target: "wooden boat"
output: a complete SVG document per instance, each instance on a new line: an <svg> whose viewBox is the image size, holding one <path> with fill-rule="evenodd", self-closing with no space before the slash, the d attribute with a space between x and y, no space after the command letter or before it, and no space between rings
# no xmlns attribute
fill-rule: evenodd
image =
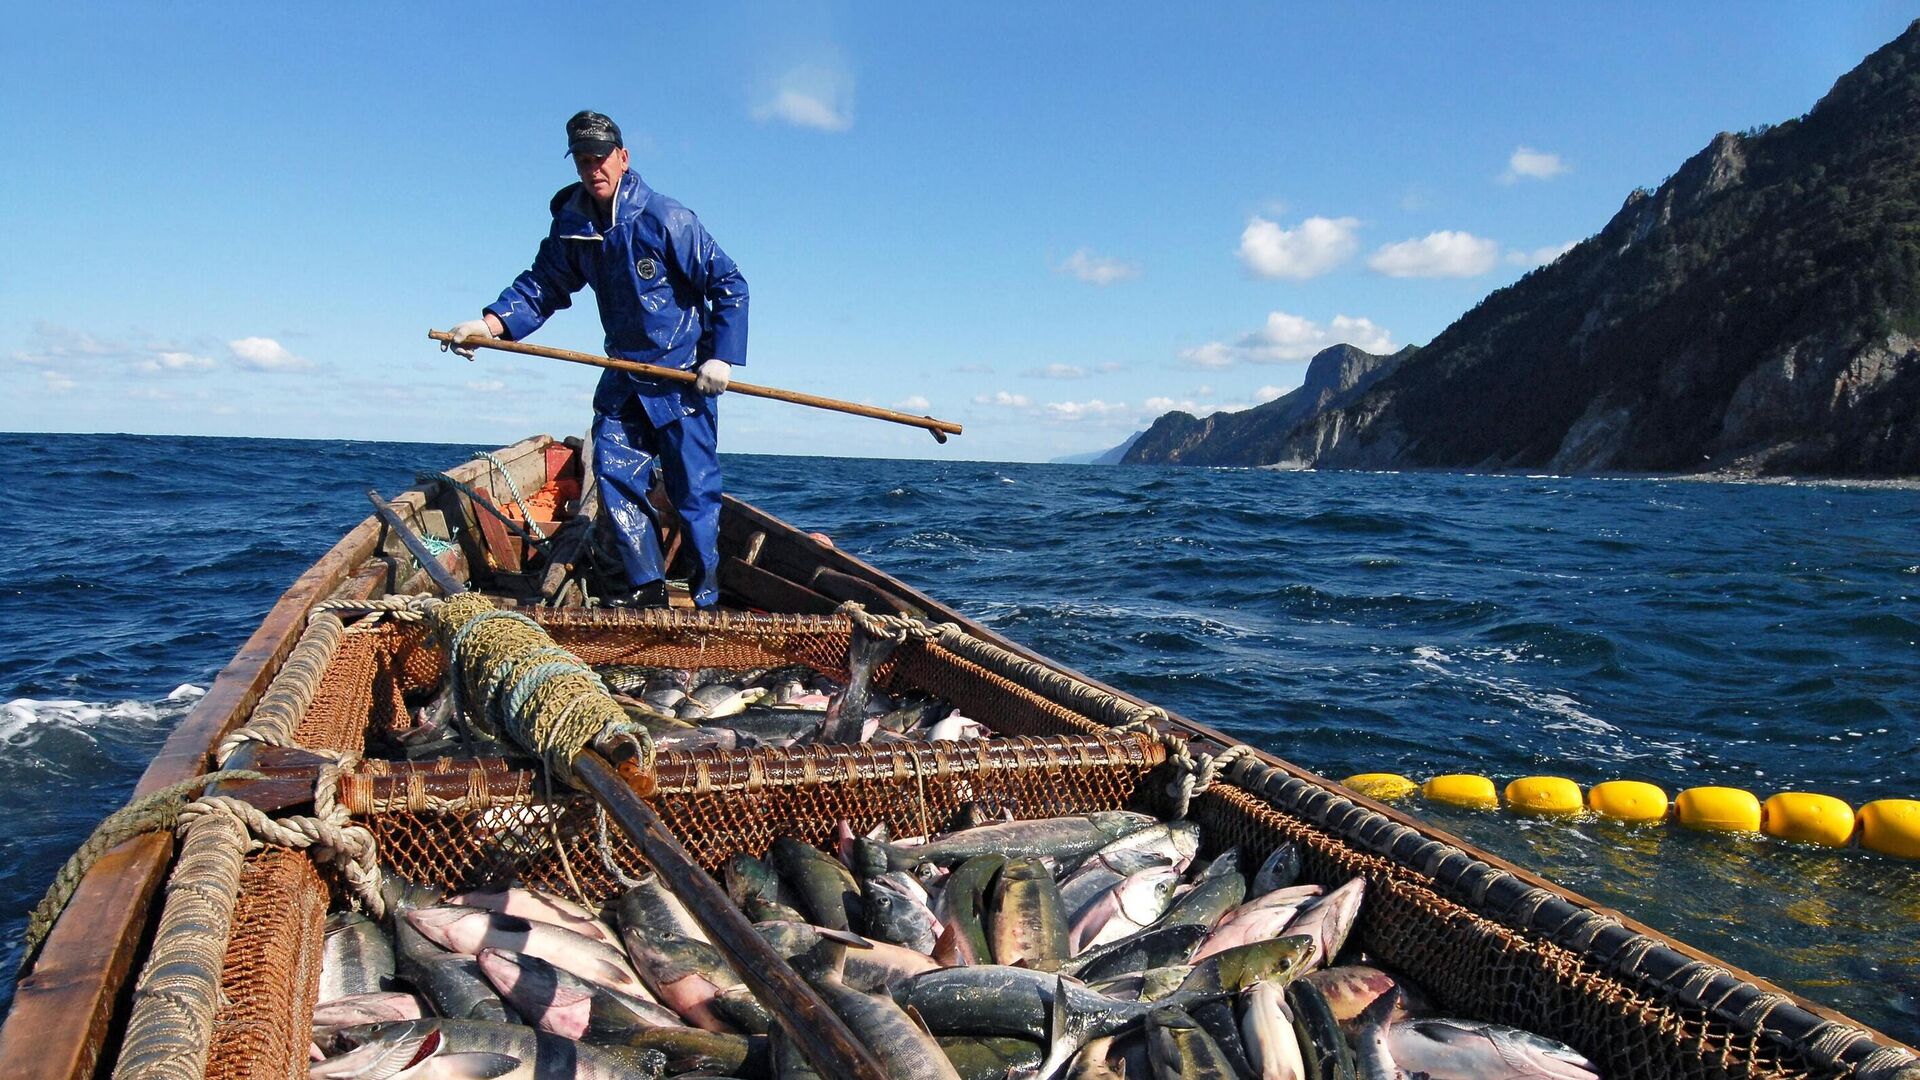
<svg viewBox="0 0 1920 1080"><path fill-rule="evenodd" d="M1303 845L1308 878L1330 883L1363 873L1371 891L1358 934L1382 963L1418 973L1448 1010L1527 1028L1575 1045L1611 1076L1907 1077L1917 1061L1913 1049L1531 874L1448 834L1188 718L1160 709L1031 651L821 539L735 499L724 506L723 612L627 612L540 604L555 584L517 533L523 491L532 517L577 495L578 448L543 436L526 440L399 496L390 507L429 542L437 567L527 613L581 656L697 649L702 657L805 654L829 665L855 629L844 603L927 630L904 645L893 674L934 681L1022 735L1004 749L930 762L887 755L663 755L654 800L687 847L707 863L766 840L772 827L818 828L823 815L896 815L953 787L996 792L1026 813L1147 796L1186 759L1221 766L1189 808L1212 844L1264 850L1285 838ZM77 1078L107 1071L120 1053L134 981L146 960L177 844L171 831L153 831L115 847L88 869L18 992L0 1036L0 1077ZM302 854L271 847L247 861L220 978L224 994L199 1067L211 1075L303 1075L303 1007L311 1015L312 942L330 885ZM323 601L351 605L430 590L428 572L378 517L355 526L288 589L146 769L136 793L148 794L207 773L224 738L260 718L312 651L310 618ZM397 857L452 880L490 870L458 857L483 827L497 840L501 815L542 831L571 812L565 803L543 804L528 775L499 762L473 762L463 771L356 766L332 794ZM338 719L350 740L397 707L400 684L444 665L403 622L335 637L304 704ZM269 745L241 757L271 777L251 790L255 800L284 810L314 796L308 751ZM521 862L519 873L558 875L553 864ZM297 764L306 764L307 788L285 791ZM478 502L508 507L503 520Z"/></svg>

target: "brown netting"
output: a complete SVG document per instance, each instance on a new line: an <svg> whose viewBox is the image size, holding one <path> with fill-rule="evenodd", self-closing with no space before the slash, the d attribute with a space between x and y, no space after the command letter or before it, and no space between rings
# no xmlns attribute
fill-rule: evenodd
<svg viewBox="0 0 1920 1080"><path fill-rule="evenodd" d="M1607 1080L1652 1080L1656 1078L1807 1077L1844 1075L1815 1069L1785 1048L1705 1019L1699 1011L1676 1009L1635 992L1568 949L1519 934L1434 893L1416 874L1382 857L1360 852L1332 835L1277 810L1248 791L1218 783L1192 802L1192 818L1204 827L1210 847L1240 846L1244 854L1258 861L1284 840L1301 845L1302 880L1334 887L1357 875L1368 878L1368 890L1354 934L1360 944L1382 967L1404 973L1446 1012L1508 1024L1568 1042L1593 1058Z"/></svg>
<svg viewBox="0 0 1920 1080"><path fill-rule="evenodd" d="M295 1080L306 1077L312 1016L319 985L328 889L305 854L269 846L246 860L221 979L223 1005L215 1016L207 1075L210 1080L273 1078Z"/></svg>
<svg viewBox="0 0 1920 1080"><path fill-rule="evenodd" d="M812 747L736 753L721 751L663 753L657 765L656 811L699 863L714 871L735 853L764 854L776 838L789 835L824 847L842 819L862 833L884 823L896 837L945 828L965 802L1026 819L1121 808L1131 802L1145 774L1165 760L1164 748L1144 735L868 747ZM364 772L344 787L343 802L373 830L385 865L411 880L459 890L513 879L571 894L568 865L588 899L603 899L621 890L607 860L630 878L641 868L635 851L616 827L603 836L592 799L558 792L550 805L530 773L471 770L453 778L412 771L390 772L388 781Z"/></svg>

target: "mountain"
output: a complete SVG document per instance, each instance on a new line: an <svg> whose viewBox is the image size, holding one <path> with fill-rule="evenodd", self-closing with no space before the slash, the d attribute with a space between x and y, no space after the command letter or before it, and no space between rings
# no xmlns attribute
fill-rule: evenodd
<svg viewBox="0 0 1920 1080"><path fill-rule="evenodd" d="M1105 450L1065 456L1051 459L1050 464L1079 464L1112 465L1119 464L1127 452L1146 432L1142 431L1133 434L1116 446Z"/></svg>
<svg viewBox="0 0 1920 1080"><path fill-rule="evenodd" d="M1607 226L1553 263L1490 295L1417 353L1353 397L1297 422L1281 415L1257 433L1221 417L1203 434L1181 413L1159 419L1128 460L1255 464L1283 462L1332 468L1527 468L1564 472L1628 471L1920 475L1920 26L1919 21L1844 77L1804 116L1775 126L1716 137L1655 190L1635 190Z"/></svg>
<svg viewBox="0 0 1920 1080"><path fill-rule="evenodd" d="M1279 460L1287 434L1331 408L1339 408L1352 401L1415 354L1412 346L1390 355L1376 355L1342 343L1322 351L1310 360L1302 386L1281 397L1248 410L1214 413L1203 419L1180 411L1165 414L1139 436L1121 460L1123 464L1160 463L1200 465L1268 464Z"/></svg>

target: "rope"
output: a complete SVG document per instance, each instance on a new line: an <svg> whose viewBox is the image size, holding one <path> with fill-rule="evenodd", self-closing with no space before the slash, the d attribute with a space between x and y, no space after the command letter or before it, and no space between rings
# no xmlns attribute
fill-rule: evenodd
<svg viewBox="0 0 1920 1080"><path fill-rule="evenodd" d="M16 978L23 978L31 969L40 948L85 875L106 852L126 841L148 833L172 830L182 816L189 795L220 781L265 779L263 774L247 770L223 770L200 775L136 798L101 821L56 874L45 895L28 918L21 961Z"/></svg>
<svg viewBox="0 0 1920 1080"><path fill-rule="evenodd" d="M524 540L543 548L549 538L536 535L528 529L532 524L531 518L524 524L499 510L491 500L481 495L475 488L445 472L416 473L416 483L440 482L450 486L467 497L471 505L499 520ZM524 513L526 509L524 504L520 507Z"/></svg>
<svg viewBox="0 0 1920 1080"><path fill-rule="evenodd" d="M464 594L434 606L431 617L438 637L446 643L455 696L471 705L464 713L495 721L516 744L541 757L555 777L574 787L571 760L599 736L618 733L638 744L642 769L652 770L655 750L649 733L634 728L592 668L569 651L561 648L541 626L519 613L497 609L482 595Z"/></svg>
<svg viewBox="0 0 1920 1080"><path fill-rule="evenodd" d="M245 724L224 738L215 750L214 761L223 765L241 747L250 742L279 747L294 746L294 733L316 693L321 680L339 647L345 626L334 610L322 604L309 617L308 626Z"/></svg>
<svg viewBox="0 0 1920 1080"><path fill-rule="evenodd" d="M268 843L306 852L318 863L335 865L355 897L373 918L384 918L386 907L381 889L382 879L373 835L366 827L352 824L350 815L337 801L338 779L351 763L345 760L322 767L315 791L316 815L274 818L241 799L228 796L209 796L182 807L178 815L181 829L190 829L204 818L222 814L236 820L250 836L249 852Z"/></svg>
<svg viewBox="0 0 1920 1080"><path fill-rule="evenodd" d="M507 469L492 452L482 451L469 460L485 459L498 471L505 480L515 502L526 520L526 524L542 542L547 539L547 535L535 520L528 505L522 496L520 489Z"/></svg>

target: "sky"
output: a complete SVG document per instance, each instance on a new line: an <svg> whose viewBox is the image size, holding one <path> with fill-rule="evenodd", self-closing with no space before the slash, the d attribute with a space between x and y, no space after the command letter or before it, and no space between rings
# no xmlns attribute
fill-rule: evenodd
<svg viewBox="0 0 1920 1080"><path fill-rule="evenodd" d="M1394 3L1373 5L464 5L17 4L0 45L0 429L506 443L535 432L583 432L596 371L487 351L471 363L439 351L424 334L472 317L532 261L554 192L573 180L562 125L581 107L613 115L646 182L692 207L749 279L750 353L735 378L954 419L967 431L943 447L918 430L729 395L720 407L724 451L1032 461L1111 447L1164 411L1244 408L1298 386L1312 352L1341 341L1379 352L1425 343L1484 296L1601 228L1636 186L1656 186L1717 133L1795 117L1920 12L1881 2L1715 4ZM531 340L597 352L603 332L585 292Z"/></svg>

